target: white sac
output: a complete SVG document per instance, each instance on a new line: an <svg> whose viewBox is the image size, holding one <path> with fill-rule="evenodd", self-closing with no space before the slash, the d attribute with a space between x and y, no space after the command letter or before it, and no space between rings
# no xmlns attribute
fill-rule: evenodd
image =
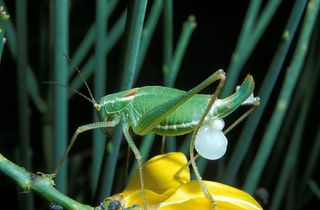
<svg viewBox="0 0 320 210"><path fill-rule="evenodd" d="M215 160L221 158L225 153L227 149L228 141L222 130L224 125L224 121L222 120L214 120L218 122L213 122L209 125L205 125L200 128L197 134L195 141L195 148L198 153L203 157L210 160Z"/></svg>

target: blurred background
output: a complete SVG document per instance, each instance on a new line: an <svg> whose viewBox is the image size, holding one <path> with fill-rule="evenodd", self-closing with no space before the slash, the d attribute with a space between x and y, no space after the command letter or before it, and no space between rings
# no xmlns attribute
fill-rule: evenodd
<svg viewBox="0 0 320 210"><path fill-rule="evenodd" d="M33 172L52 173L67 144L77 127L97 121L92 104L65 87L43 84L44 81L52 81L66 85L88 96L88 92L74 68L75 65L82 71L97 101L105 95L134 87L153 85L169 86L184 90L190 89L201 82L220 67L226 71L227 80L220 98L230 95L248 74L252 74L256 82L255 94L261 98L261 106L247 119L228 134L228 151L222 159L215 161L201 159L197 162L204 179L222 182L247 191L257 199L265 209L307 209L320 203L319 174L320 135L319 116L316 110L320 106L318 97L320 64L319 13L319 0L277 0L228 1L212 2L159 0L147 1L121 1L117 0L75 1L59 0L51 1L1 0L0 4L9 15L8 21L2 21L0 34L6 38L6 43L0 48L1 92L0 114L2 118L0 125L0 152L7 158ZM132 153L130 157L128 174L126 168L128 145L122 137L121 130L116 128L113 136L107 137L99 130L82 133L55 181L58 189L80 202L96 206L103 198L122 191L126 183L126 173L129 177L137 166ZM1 173L0 178L1 206L12 209L49 209L49 203L36 194L23 192L16 185ZM135 143L139 145L144 161L160 153L161 136L148 135L144 137L134 136ZM190 135L167 139L166 151L180 151L188 155ZM242 107L225 119L227 127L249 108ZM203 92L210 94L215 89L214 85ZM71 65L64 54L72 59Z"/></svg>

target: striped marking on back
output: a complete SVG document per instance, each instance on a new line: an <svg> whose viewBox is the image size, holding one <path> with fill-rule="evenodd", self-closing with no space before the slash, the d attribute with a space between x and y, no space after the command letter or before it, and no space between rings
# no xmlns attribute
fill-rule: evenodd
<svg viewBox="0 0 320 210"><path fill-rule="evenodd" d="M198 124L199 121L197 121L193 120L193 121L185 123L178 124L168 125L157 125L156 127L157 129L168 130L176 130L180 128L186 128L191 127Z"/></svg>

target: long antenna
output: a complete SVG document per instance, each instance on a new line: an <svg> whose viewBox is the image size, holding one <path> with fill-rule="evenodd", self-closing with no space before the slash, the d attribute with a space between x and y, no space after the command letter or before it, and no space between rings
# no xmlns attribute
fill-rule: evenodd
<svg viewBox="0 0 320 210"><path fill-rule="evenodd" d="M63 54L68 61L72 66L78 73L81 79L84 83L88 91L91 98L90 102L91 101L93 101L94 104L97 104L89 87L83 75L77 66L73 64L71 59L64 53Z"/></svg>
<svg viewBox="0 0 320 210"><path fill-rule="evenodd" d="M95 104L96 102L88 97L82 93L76 90L75 89L68 86L64 84L59 83L51 81L44 81L41 83L45 84L56 85L64 87L76 93L92 103Z"/></svg>

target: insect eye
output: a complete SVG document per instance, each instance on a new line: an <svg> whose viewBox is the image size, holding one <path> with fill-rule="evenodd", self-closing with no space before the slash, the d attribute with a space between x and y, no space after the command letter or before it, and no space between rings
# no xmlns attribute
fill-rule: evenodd
<svg viewBox="0 0 320 210"><path fill-rule="evenodd" d="M108 208L108 210L120 210L121 208L121 203L117 200L113 200L109 203Z"/></svg>

